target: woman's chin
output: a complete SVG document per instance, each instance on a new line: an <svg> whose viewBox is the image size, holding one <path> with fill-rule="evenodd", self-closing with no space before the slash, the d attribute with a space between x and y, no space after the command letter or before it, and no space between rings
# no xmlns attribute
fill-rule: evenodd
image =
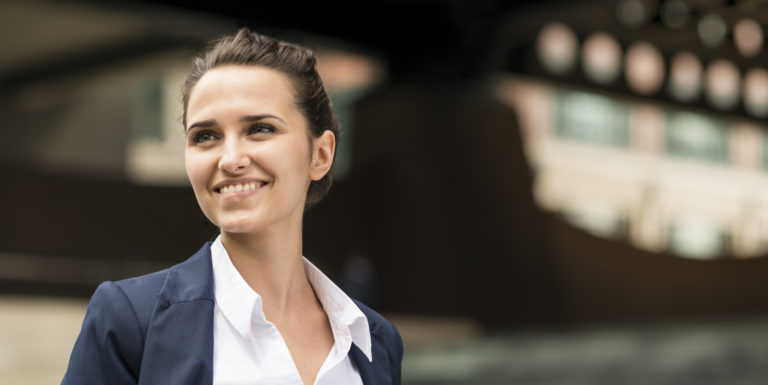
<svg viewBox="0 0 768 385"><path fill-rule="evenodd" d="M252 218L226 218L228 219L219 218L219 220L215 223L223 233L224 232L233 234L250 233L258 232L260 227L259 223Z"/></svg>
<svg viewBox="0 0 768 385"><path fill-rule="evenodd" d="M243 224L239 224L241 225L237 225L219 226L222 233L237 234L241 234L258 233L258 226L251 226Z"/></svg>

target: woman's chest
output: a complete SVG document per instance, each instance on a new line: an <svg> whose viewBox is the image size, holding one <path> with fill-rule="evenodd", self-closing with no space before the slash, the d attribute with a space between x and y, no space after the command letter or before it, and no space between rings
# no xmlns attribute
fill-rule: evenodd
<svg viewBox="0 0 768 385"><path fill-rule="evenodd" d="M213 385L275 384L288 385L299 385L314 384L318 385L363 384L357 369L348 354L350 344L336 343L329 329L305 328L298 330L287 325L277 326L271 323L261 324L254 321L249 333L244 333L233 325L219 312L214 312Z"/></svg>

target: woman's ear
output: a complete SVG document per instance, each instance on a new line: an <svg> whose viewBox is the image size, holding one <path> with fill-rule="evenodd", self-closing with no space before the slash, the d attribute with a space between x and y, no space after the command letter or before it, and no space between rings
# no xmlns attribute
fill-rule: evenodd
<svg viewBox="0 0 768 385"><path fill-rule="evenodd" d="M332 131L326 130L318 137L314 138L310 175L311 180L319 180L328 173L332 165L334 157L336 143L335 136Z"/></svg>

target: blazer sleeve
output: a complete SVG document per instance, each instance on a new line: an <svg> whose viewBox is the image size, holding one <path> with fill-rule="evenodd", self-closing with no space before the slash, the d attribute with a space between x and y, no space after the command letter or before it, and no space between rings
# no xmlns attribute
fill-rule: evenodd
<svg viewBox="0 0 768 385"><path fill-rule="evenodd" d="M143 346L142 332L135 312L128 298L119 286L112 282L105 282L98 287L92 297L88 306L81 330L71 354L67 370L62 381L61 385L133 385L137 384Z"/></svg>
<svg viewBox="0 0 768 385"><path fill-rule="evenodd" d="M388 334L392 344L388 350L389 351L392 377L394 385L401 385L401 370L403 355L403 344L401 336L396 328L391 324L389 324L389 330Z"/></svg>
<svg viewBox="0 0 768 385"><path fill-rule="evenodd" d="M403 344L401 335L396 331L396 337L397 341L396 344L397 358L395 362L396 368L393 368L398 385L400 384L401 380L401 371L403 356Z"/></svg>

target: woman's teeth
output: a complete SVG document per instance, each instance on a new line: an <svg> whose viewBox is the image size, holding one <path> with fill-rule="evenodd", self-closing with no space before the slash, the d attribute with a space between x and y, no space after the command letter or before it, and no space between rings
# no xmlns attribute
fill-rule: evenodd
<svg viewBox="0 0 768 385"><path fill-rule="evenodd" d="M252 182L251 183L239 184L229 185L221 188L220 191L222 193L230 193L246 191L254 190L258 187L260 187L260 183Z"/></svg>

